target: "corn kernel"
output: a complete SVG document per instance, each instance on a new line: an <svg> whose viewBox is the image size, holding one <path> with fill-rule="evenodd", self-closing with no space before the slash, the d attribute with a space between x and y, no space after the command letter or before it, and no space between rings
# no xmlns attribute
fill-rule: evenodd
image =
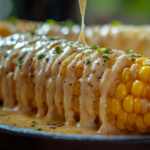
<svg viewBox="0 0 150 150"><path fill-rule="evenodd" d="M125 68L122 73L121 76L121 81L124 83L126 83L131 79L130 72L129 68Z"/></svg>
<svg viewBox="0 0 150 150"><path fill-rule="evenodd" d="M136 131L137 127L136 129L136 125L127 124L126 127L130 132L132 132Z"/></svg>
<svg viewBox="0 0 150 150"><path fill-rule="evenodd" d="M150 62L150 60L147 58L145 58L141 65L144 66L149 66Z"/></svg>
<svg viewBox="0 0 150 150"><path fill-rule="evenodd" d="M139 79L146 82L146 80L147 82L150 75L150 67L148 66L142 66L144 67L140 67L139 71L138 76Z"/></svg>
<svg viewBox="0 0 150 150"><path fill-rule="evenodd" d="M140 97L136 97L134 100L133 107L134 112L138 114L141 112L141 98Z"/></svg>
<svg viewBox="0 0 150 150"><path fill-rule="evenodd" d="M127 89L125 84L121 83L117 86L115 93L115 97L119 100L123 100L124 98L127 94Z"/></svg>
<svg viewBox="0 0 150 150"><path fill-rule="evenodd" d="M137 59L136 62L136 63L140 64L146 59L143 57L141 57Z"/></svg>
<svg viewBox="0 0 150 150"><path fill-rule="evenodd" d="M128 93L131 93L131 88L134 81L135 80L131 80L127 82L126 85Z"/></svg>
<svg viewBox="0 0 150 150"><path fill-rule="evenodd" d="M75 85L74 86L73 91L73 95L79 96L80 94L80 81L77 81Z"/></svg>
<svg viewBox="0 0 150 150"><path fill-rule="evenodd" d="M149 100L150 98L150 83L147 87L147 93L146 91L147 97Z"/></svg>
<svg viewBox="0 0 150 150"><path fill-rule="evenodd" d="M142 87L141 97L146 98L147 94L147 83L143 82L143 89Z"/></svg>
<svg viewBox="0 0 150 150"><path fill-rule="evenodd" d="M119 121L125 124L127 123L127 113L126 112L122 110L122 112L121 110L117 117L118 121Z"/></svg>
<svg viewBox="0 0 150 150"><path fill-rule="evenodd" d="M136 78L137 80L137 75L139 71L139 68L142 67L138 64L133 64L130 69L130 72L131 78L135 80Z"/></svg>
<svg viewBox="0 0 150 150"><path fill-rule="evenodd" d="M83 61L79 61L76 66L75 69L75 74L77 78L81 78L83 73L84 68L84 64Z"/></svg>
<svg viewBox="0 0 150 150"><path fill-rule="evenodd" d="M144 122L143 117L144 116L141 115L137 116L136 121L136 123L137 127L145 129L147 128L146 124Z"/></svg>
<svg viewBox="0 0 150 150"><path fill-rule="evenodd" d="M107 114L107 117L111 120L115 119L116 117L116 115L111 114L113 113L108 113L110 114Z"/></svg>
<svg viewBox="0 0 150 150"><path fill-rule="evenodd" d="M139 80L135 80L132 86L131 90L131 94L135 96L140 96L143 88L143 82Z"/></svg>
<svg viewBox="0 0 150 150"><path fill-rule="evenodd" d="M117 120L117 124L116 124L118 129L121 130L125 130L126 128L124 124L122 122L118 121Z"/></svg>
<svg viewBox="0 0 150 150"><path fill-rule="evenodd" d="M79 98L77 97L75 97L72 102L72 106L74 111L77 112L79 112Z"/></svg>
<svg viewBox="0 0 150 150"><path fill-rule="evenodd" d="M149 112L145 114L144 117L144 121L147 126L150 126L150 112Z"/></svg>
<svg viewBox="0 0 150 150"><path fill-rule="evenodd" d="M111 110L112 114L116 115L119 114L119 113L121 109L121 101L114 98L113 98L111 102Z"/></svg>
<svg viewBox="0 0 150 150"><path fill-rule="evenodd" d="M136 119L137 115L135 113L132 113L128 114L128 123L132 125L135 124Z"/></svg>
<svg viewBox="0 0 150 150"><path fill-rule="evenodd" d="M123 103L123 107L126 112L131 113L133 110L133 103L134 97L132 95L128 95L124 100Z"/></svg>
<svg viewBox="0 0 150 150"><path fill-rule="evenodd" d="M142 99L141 102L141 114L144 114L148 112L148 110L149 100L147 99Z"/></svg>
<svg viewBox="0 0 150 150"><path fill-rule="evenodd" d="M116 126L116 120L114 119L112 120L109 121L109 122L112 126Z"/></svg>
<svg viewBox="0 0 150 150"><path fill-rule="evenodd" d="M138 128L140 127L136 128L142 133L143 133L143 134L148 132L148 129L146 128Z"/></svg>

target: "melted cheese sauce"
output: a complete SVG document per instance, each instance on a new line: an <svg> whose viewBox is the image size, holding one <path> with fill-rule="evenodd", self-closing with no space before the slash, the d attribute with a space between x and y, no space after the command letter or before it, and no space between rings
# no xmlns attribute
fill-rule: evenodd
<svg viewBox="0 0 150 150"><path fill-rule="evenodd" d="M94 134L107 134L112 131L116 132L118 130L108 124L106 113L106 99L110 86L118 76L118 72L124 68L129 60L129 56L124 52L117 50L112 50L112 51L109 57L110 61L106 60L102 57L102 53L91 49L86 45L83 32L84 28L84 16L86 4L86 0L79 0L80 7L82 18L82 31L77 43L66 42L61 40L51 40L45 36L32 36L29 34L16 34L7 38L2 40L0 44L5 46L1 48L1 52L6 52L1 54L0 61L1 66L0 69L0 97L4 102L4 106L0 111L0 119L2 124L14 125L18 127L23 127L37 130L37 129L42 128L42 130L50 132ZM80 63L84 66L79 68L84 70L81 77L78 77L75 69ZM77 83L80 83L80 93L78 97L74 95L74 88ZM95 100L94 91L98 91L98 95L97 110L95 114L94 105ZM76 97L78 100L78 110L73 109L73 102ZM115 60L115 64L111 65L111 60ZM87 60L91 61L88 63L82 63ZM59 125L55 127L51 124L56 124ZM96 123L95 119L98 119L98 123ZM78 118L76 120L76 113ZM6 113L6 116L2 115ZM34 121L38 124L32 122ZM62 124L66 125L61 126Z"/></svg>

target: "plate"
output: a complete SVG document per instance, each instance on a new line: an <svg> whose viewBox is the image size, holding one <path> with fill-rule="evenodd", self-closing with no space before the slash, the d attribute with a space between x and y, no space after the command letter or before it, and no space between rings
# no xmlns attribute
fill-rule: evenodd
<svg viewBox="0 0 150 150"><path fill-rule="evenodd" d="M0 124L0 150L6 149L15 148L15 150L22 148L21 150L26 149L32 149L32 150L36 149L40 149L44 150L45 149L54 148L54 150L60 149L64 149L66 150L67 148L72 150L77 149L75 150L82 149L91 150L103 148L105 150L109 149L122 150L126 149L127 150L136 148L136 150L141 149L145 149L150 147L150 135L129 135L125 136L125 135L116 136L112 136L92 135L86 135L66 134L54 133L27 129L10 126L6 125Z"/></svg>

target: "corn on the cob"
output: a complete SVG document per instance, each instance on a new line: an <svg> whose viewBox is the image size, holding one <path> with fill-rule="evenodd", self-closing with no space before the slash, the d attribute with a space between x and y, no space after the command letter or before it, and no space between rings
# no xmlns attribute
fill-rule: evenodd
<svg viewBox="0 0 150 150"><path fill-rule="evenodd" d="M65 120L68 125L74 125L78 123L78 126L88 126L95 127L96 125L100 127L99 133L103 134L112 133L116 133L124 131L126 133L135 132L139 131L143 133L148 133L150 130L150 101L149 103L150 95L150 66L150 60L149 59L136 54L132 54L130 49L125 52L118 50L114 50L107 48L99 48L96 46L89 48L85 48L81 45L77 46L71 42L60 40L53 40L45 36L33 36L29 34L15 34L0 41L0 49L1 53L0 60L1 69L0 74L0 96L4 103L4 108L12 108L16 107L20 110L37 109L38 111L37 116L46 116L47 121L51 121L57 119Z"/></svg>

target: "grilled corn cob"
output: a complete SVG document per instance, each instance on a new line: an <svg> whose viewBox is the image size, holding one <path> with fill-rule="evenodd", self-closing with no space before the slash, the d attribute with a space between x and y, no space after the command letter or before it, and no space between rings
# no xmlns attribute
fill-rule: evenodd
<svg viewBox="0 0 150 150"><path fill-rule="evenodd" d="M74 45L74 43L62 40L57 40L44 36L32 35L29 33L25 34L15 34L0 41L0 50L1 54L0 59L0 96L4 103L4 109L13 108L20 110L28 110L37 109L37 117L46 117L46 120L50 122L55 119L60 120L64 120L69 125L73 125L78 124L79 127L87 126L92 127L99 126L99 131L98 132L102 134L123 132L126 133L137 132L148 133L150 124L150 101L149 103L150 95L150 66L150 60L140 55L134 54L131 50L123 51L106 48L100 48L96 46L86 48L81 45Z"/></svg>

